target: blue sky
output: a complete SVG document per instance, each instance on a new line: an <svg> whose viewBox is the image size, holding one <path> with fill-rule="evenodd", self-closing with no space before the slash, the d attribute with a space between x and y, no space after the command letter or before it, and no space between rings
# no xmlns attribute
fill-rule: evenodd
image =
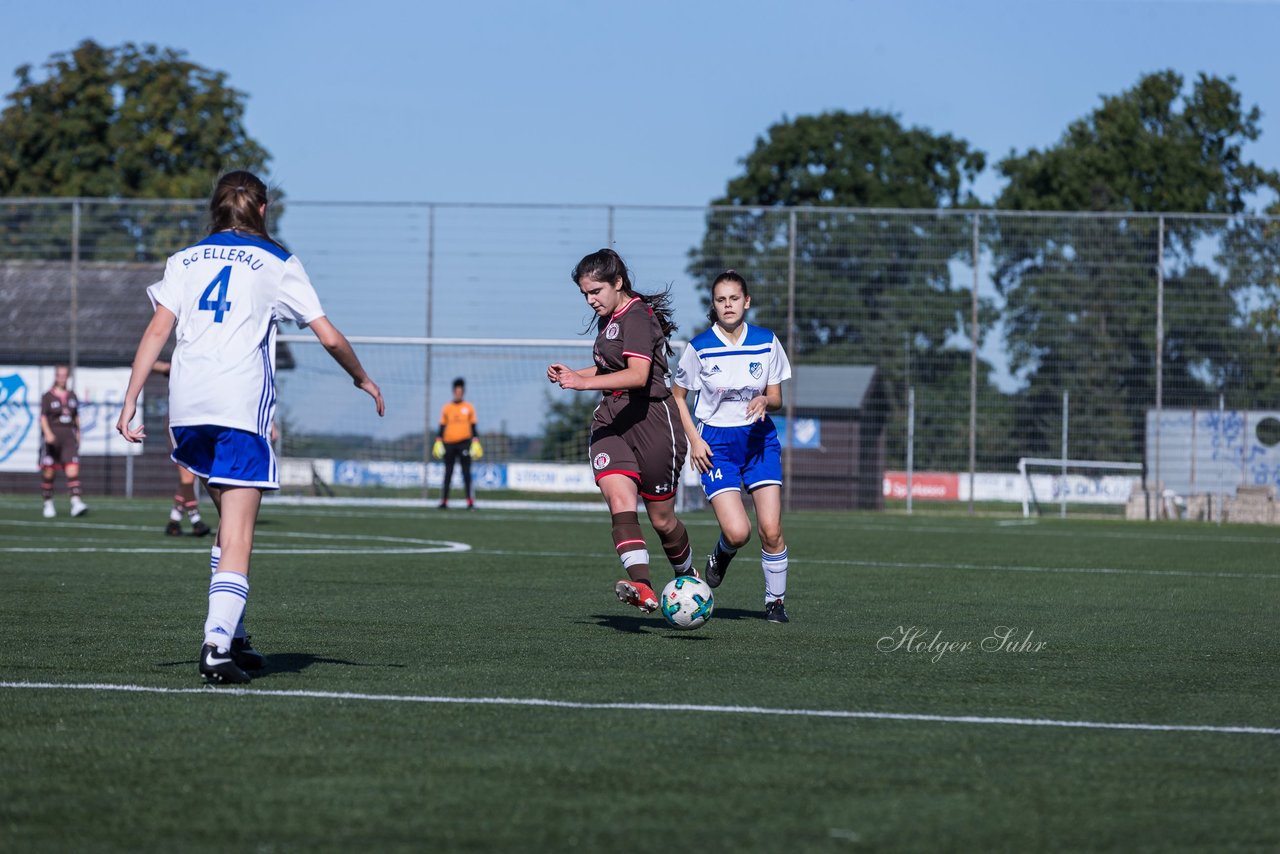
<svg viewBox="0 0 1280 854"><path fill-rule="evenodd" d="M255 4L251 14L236 14L239 7L137 0L126 4L53 0L7 8L0 34L0 72L42 60L88 36L109 45L131 40L185 49L197 63L228 72L232 84L250 95L247 127L274 155L274 178L295 199L702 204L719 194L758 134L782 117L833 109L894 111L906 122L958 135L993 156L1053 143L1070 121L1149 71L1164 68L1235 76L1246 100L1263 108L1264 138L1248 152L1263 165L1280 168L1280 93L1276 91L1280 3L1221 0L869 0L577 2L277 2ZM990 170L978 190L989 198L999 185Z"/></svg>
<svg viewBox="0 0 1280 854"><path fill-rule="evenodd" d="M996 161L1010 152L1054 144L1069 123L1150 71L1172 68L1191 80L1200 71L1234 78L1247 103L1261 106L1263 137L1245 153L1265 167L1280 168L1280 2L1223 0L652 0L643 3L504 0L497 2L268 2L246 7L136 0L126 3L53 0L8 8L0 32L0 74L71 48L86 37L111 46L130 40L183 49L195 63L226 72L232 85L248 94L247 130L274 155L270 178L294 200L701 205L719 196L758 136L779 119L837 109L893 111L904 122L961 137ZM460 211L437 225L443 245L437 259L434 335L573 338L585 313L566 273L579 256L604 244L604 221L598 213L563 213L533 226L516 215L472 217ZM286 215L283 236L305 261L332 317L348 334L425 334L423 211L363 213L298 205ZM697 212L645 219L619 232L619 248L648 290L671 282L684 335L696 331L702 310L683 268L684 252L702 236ZM432 398L396 401L399 413L430 411L447 397L453 365L432 374ZM342 253L341 235L359 235L378 257ZM993 199L1001 182L991 166L975 185L980 198ZM534 286L538 299L517 303ZM492 290L507 279L512 292Z"/></svg>

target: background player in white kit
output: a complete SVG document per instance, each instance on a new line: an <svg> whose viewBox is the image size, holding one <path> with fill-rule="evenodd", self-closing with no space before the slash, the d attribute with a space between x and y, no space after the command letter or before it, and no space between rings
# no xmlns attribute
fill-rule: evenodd
<svg viewBox="0 0 1280 854"><path fill-rule="evenodd" d="M751 296L744 278L730 269L716 278L712 286L711 327L691 340L679 361L672 388L689 444L689 458L702 474L703 487L721 527L721 537L705 565L704 578L710 586L718 588L736 551L749 541L751 527L740 492L744 486L752 495L762 547L761 560L765 584L765 618L772 622L789 622L784 605L789 560L781 526L781 447L775 427L767 413L782 408L780 384L791 376L789 361L774 332L744 323ZM700 424L696 427L686 402L689 391L697 392L696 415Z"/></svg>
<svg viewBox="0 0 1280 854"><path fill-rule="evenodd" d="M327 351L372 398L380 417L385 411L380 389L366 373L347 339L328 321L301 262L269 237L264 220L268 198L266 185L250 172L234 171L219 178L210 202L211 224L208 238L168 258L164 279L147 290L156 311L139 344L117 429L131 443L146 437L142 426L131 427L140 391L170 333L176 331L169 386L169 423L173 446L172 459L202 479L220 514L217 541L212 552L208 610L198 670L211 682L249 682L247 670L263 668L266 659L250 647L241 622L247 598L249 562L262 491L279 489L277 465L268 437L275 410L275 344L278 320L285 319L310 327Z"/></svg>

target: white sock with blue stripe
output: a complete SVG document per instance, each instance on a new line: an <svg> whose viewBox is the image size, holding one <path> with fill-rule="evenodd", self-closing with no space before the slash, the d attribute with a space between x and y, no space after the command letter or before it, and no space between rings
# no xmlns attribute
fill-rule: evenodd
<svg viewBox="0 0 1280 854"><path fill-rule="evenodd" d="M211 574L217 573L221 556L221 547L215 544L211 549L210 566ZM244 616L243 611L238 621L233 636L238 639L246 638L247 634L244 623Z"/></svg>
<svg viewBox="0 0 1280 854"><path fill-rule="evenodd" d="M765 603L778 599L783 599L786 592L788 565L788 552L785 546L779 554L771 554L763 550L761 554L765 585Z"/></svg>
<svg viewBox="0 0 1280 854"><path fill-rule="evenodd" d="M211 577L209 589L209 607L205 627L205 644L213 644L220 652L229 649L236 626L242 616L249 589L247 577L238 573L230 572L215 572Z"/></svg>

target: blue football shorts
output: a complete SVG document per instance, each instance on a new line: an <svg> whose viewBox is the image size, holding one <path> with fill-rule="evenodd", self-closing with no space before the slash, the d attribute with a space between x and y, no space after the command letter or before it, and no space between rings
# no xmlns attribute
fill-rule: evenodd
<svg viewBox="0 0 1280 854"><path fill-rule="evenodd" d="M725 492L740 490L745 485L748 491L770 485L782 485L781 446L773 421L767 417L762 421L740 427L716 427L704 424L700 426L700 435L712 449L711 470L700 474L704 490L708 499Z"/></svg>
<svg viewBox="0 0 1280 854"><path fill-rule="evenodd" d="M243 486L269 490L279 489L278 468L273 449L267 439L255 433L239 429L217 425L171 426L170 432L173 448L170 459L215 486Z"/></svg>

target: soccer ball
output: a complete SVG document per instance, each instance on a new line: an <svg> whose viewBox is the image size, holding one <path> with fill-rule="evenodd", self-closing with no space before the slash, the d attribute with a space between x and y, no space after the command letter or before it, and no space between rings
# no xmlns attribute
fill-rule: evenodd
<svg viewBox="0 0 1280 854"><path fill-rule="evenodd" d="M714 608L713 591L705 581L693 576L681 576L675 578L664 587L661 596L660 608L664 617L671 626L680 630L689 630L701 627L711 616Z"/></svg>

